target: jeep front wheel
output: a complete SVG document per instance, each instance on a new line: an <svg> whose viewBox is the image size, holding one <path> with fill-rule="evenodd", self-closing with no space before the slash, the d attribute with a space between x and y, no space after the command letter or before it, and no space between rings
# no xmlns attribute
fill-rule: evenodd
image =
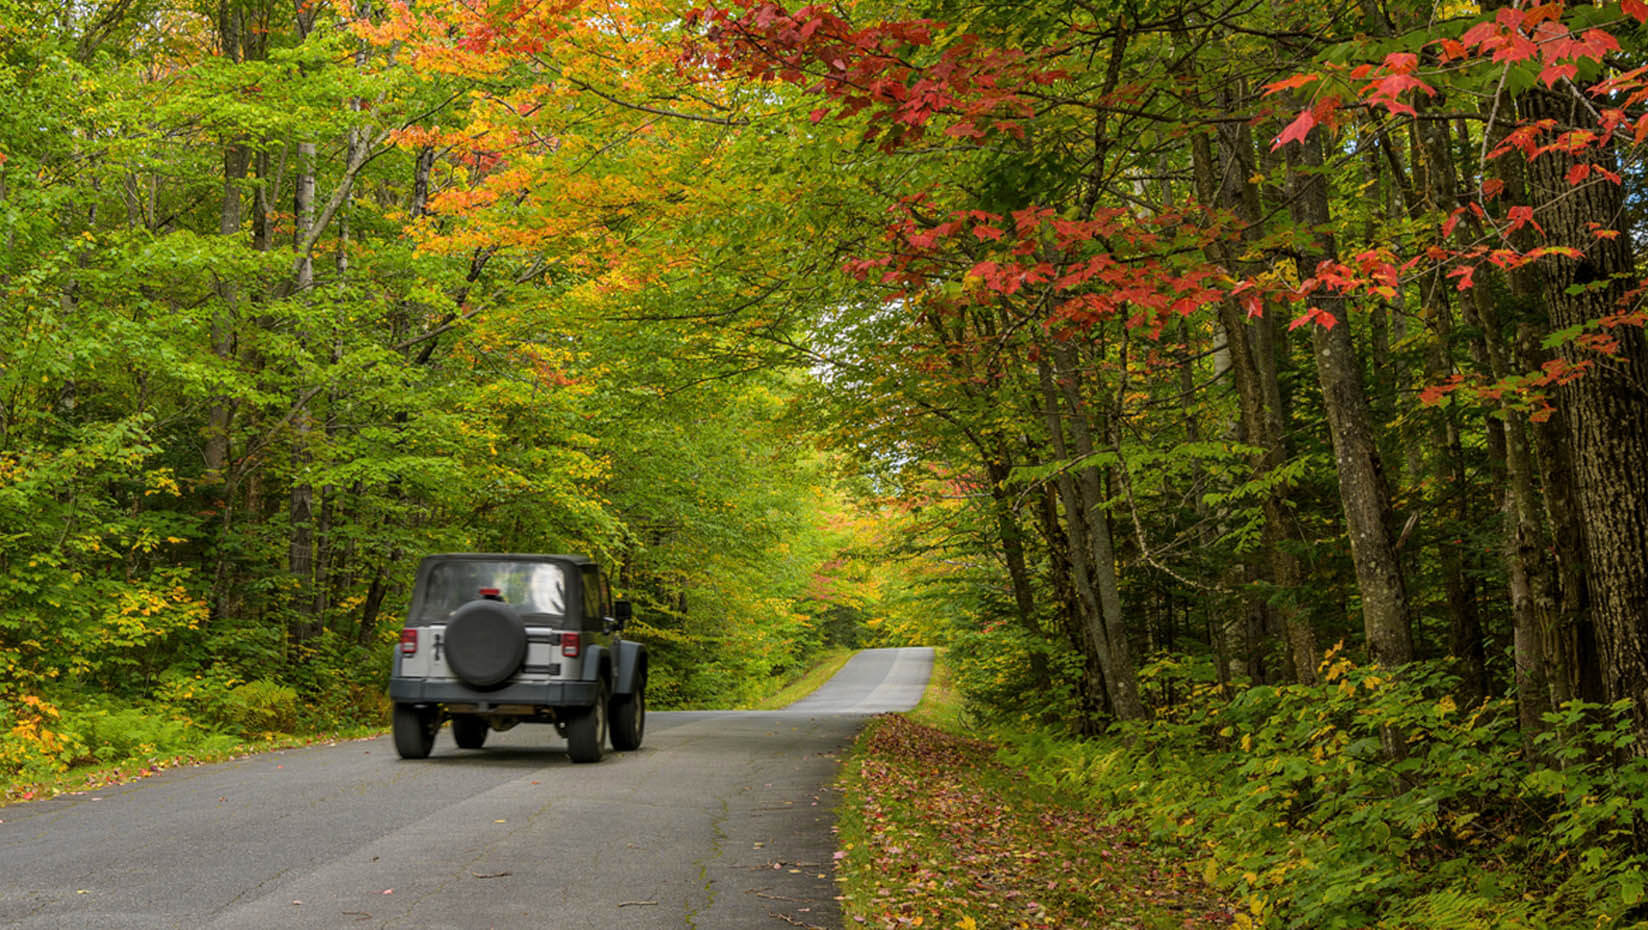
<svg viewBox="0 0 1648 930"><path fill-rule="evenodd" d="M438 713L432 708L420 708L410 704L398 703L393 708L392 729L395 748L402 759L426 759L432 750L439 721Z"/></svg>
<svg viewBox="0 0 1648 930"><path fill-rule="evenodd" d="M607 685L603 679L598 686L598 691L594 705L582 710L568 722L566 732L569 756L574 763L592 763L601 761L607 737L607 715L608 693Z"/></svg>

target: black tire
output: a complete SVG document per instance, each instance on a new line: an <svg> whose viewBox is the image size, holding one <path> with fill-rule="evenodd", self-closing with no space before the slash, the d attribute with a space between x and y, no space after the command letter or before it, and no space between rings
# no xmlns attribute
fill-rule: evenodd
<svg viewBox="0 0 1648 930"><path fill-rule="evenodd" d="M525 627L518 613L510 605L490 600L475 600L456 609L447 624L443 638L446 661L455 675L469 687L479 690L496 688L513 677L525 659L527 648Z"/></svg>
<svg viewBox="0 0 1648 930"><path fill-rule="evenodd" d="M465 749L479 749L483 747L490 729L488 721L481 717L469 716L454 716L451 721L452 734L458 747Z"/></svg>
<svg viewBox="0 0 1648 930"><path fill-rule="evenodd" d="M607 737L607 722L608 689L605 680L600 680L596 702L568 721L566 735L569 756L574 763L594 763L602 761Z"/></svg>
<svg viewBox="0 0 1648 930"><path fill-rule="evenodd" d="M644 670L639 673L633 693L612 698L609 711L612 748L621 751L631 751L639 748L643 740L646 712L645 695L646 675Z"/></svg>
<svg viewBox="0 0 1648 930"><path fill-rule="evenodd" d="M433 708L418 708L410 704L396 703L393 709L392 726L394 743L399 756L404 759L422 759L428 757L433 747L440 717Z"/></svg>

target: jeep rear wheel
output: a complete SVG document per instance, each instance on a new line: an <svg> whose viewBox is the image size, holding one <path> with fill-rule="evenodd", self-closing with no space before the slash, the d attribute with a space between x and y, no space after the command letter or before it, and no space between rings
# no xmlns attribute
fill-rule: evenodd
<svg viewBox="0 0 1648 930"><path fill-rule="evenodd" d="M569 756L574 763L592 763L601 761L607 739L607 719L608 689L603 679L599 684L597 697L593 706L584 709L568 721L566 732Z"/></svg>
<svg viewBox="0 0 1648 930"><path fill-rule="evenodd" d="M453 736L458 747L466 749L481 749L486 740L490 726L484 718L472 716L454 716L451 722Z"/></svg>
<svg viewBox="0 0 1648 930"><path fill-rule="evenodd" d="M432 708L420 708L410 704L397 703L393 708L392 729L395 748L402 759L426 759L432 750L439 721L438 713Z"/></svg>
<svg viewBox="0 0 1648 930"><path fill-rule="evenodd" d="M642 741L645 722L645 671L638 676L633 692L627 695L619 695L612 700L610 712L611 742L614 750L627 751L638 749Z"/></svg>
<svg viewBox="0 0 1648 930"><path fill-rule="evenodd" d="M527 650L525 627L517 611L506 603L489 600L476 600L459 607L447 623L444 634L446 662L455 675L468 686L480 690L495 688L509 680L523 664Z"/></svg>

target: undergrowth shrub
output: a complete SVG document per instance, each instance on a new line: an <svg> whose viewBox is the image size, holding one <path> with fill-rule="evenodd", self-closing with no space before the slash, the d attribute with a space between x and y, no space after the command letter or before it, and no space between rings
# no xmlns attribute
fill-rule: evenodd
<svg viewBox="0 0 1648 930"><path fill-rule="evenodd" d="M296 689L288 685L266 680L240 681L219 665L207 671L193 675L175 673L166 677L157 691L158 701L183 711L192 721L209 729L245 737L253 737L276 733L296 732L299 715L299 701Z"/></svg>
<svg viewBox="0 0 1648 930"><path fill-rule="evenodd" d="M244 683L231 689L224 707L224 717L218 722L232 731L248 737L268 734L296 732L299 713L299 700L297 690L290 686L261 679Z"/></svg>
<svg viewBox="0 0 1648 930"><path fill-rule="evenodd" d="M293 670L291 682L299 699L297 718L288 724L288 732L333 730L342 727L380 725L389 719L390 707L386 687L400 630L392 625L383 625L371 642L365 645L329 629L300 647L301 660Z"/></svg>
<svg viewBox="0 0 1648 930"><path fill-rule="evenodd" d="M981 630L959 630L950 635L948 659L954 671L954 681L963 696L965 710L969 717L987 723L1011 723L1027 720L1058 729L1079 718L1077 689L1082 677L1082 658L1073 651L1008 623L994 623Z"/></svg>
<svg viewBox="0 0 1648 930"><path fill-rule="evenodd" d="M161 755L226 750L236 742L232 737L203 730L189 721L175 717L162 708L122 706L108 701L63 711L62 726L84 747L82 753L71 762L75 765L117 765L128 761Z"/></svg>
<svg viewBox="0 0 1648 930"><path fill-rule="evenodd" d="M1397 670L1359 668L1330 652L1319 686L1249 686L1224 699L1192 660L1158 662L1149 674L1179 678L1185 700L1147 723L1117 727L1104 739L1080 742L1039 734L1008 738L1010 761L1063 789L1081 791L1122 818L1142 820L1159 840L1177 841L1202 858L1205 878L1244 903L1243 924L1271 927L1530 927L1618 925L1640 917L1645 907L1643 840L1648 819L1648 759L1596 761L1590 747L1626 747L1632 741L1628 706L1570 705L1552 715L1531 759L1517 728L1514 701L1501 698L1462 708L1451 697L1456 682L1435 665L1416 664Z"/></svg>
<svg viewBox="0 0 1648 930"><path fill-rule="evenodd" d="M25 694L0 702L0 778L11 780L35 780L47 778L64 770L85 751L85 746L61 725L61 713L56 706L32 694Z"/></svg>

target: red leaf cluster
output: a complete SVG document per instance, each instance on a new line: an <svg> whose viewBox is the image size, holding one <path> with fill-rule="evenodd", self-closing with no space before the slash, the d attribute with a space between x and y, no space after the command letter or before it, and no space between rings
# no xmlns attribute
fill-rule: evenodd
<svg viewBox="0 0 1648 930"><path fill-rule="evenodd" d="M976 140L996 131L1023 137L1020 121L1033 115L1031 101L1021 92L1032 85L1055 82L1061 73L1040 65L1022 51L984 47L974 35L962 35L941 50L934 49L934 33L942 25L930 20L891 21L858 28L827 5L809 5L790 11L770 0L737 0L730 6L711 5L689 13L688 24L702 25L714 51L694 50L699 58L721 72L792 83L835 102L839 118L870 110L874 111L868 134L889 151L921 139L937 115L949 117L945 135ZM810 111L810 120L818 123L830 110L824 106Z"/></svg>

